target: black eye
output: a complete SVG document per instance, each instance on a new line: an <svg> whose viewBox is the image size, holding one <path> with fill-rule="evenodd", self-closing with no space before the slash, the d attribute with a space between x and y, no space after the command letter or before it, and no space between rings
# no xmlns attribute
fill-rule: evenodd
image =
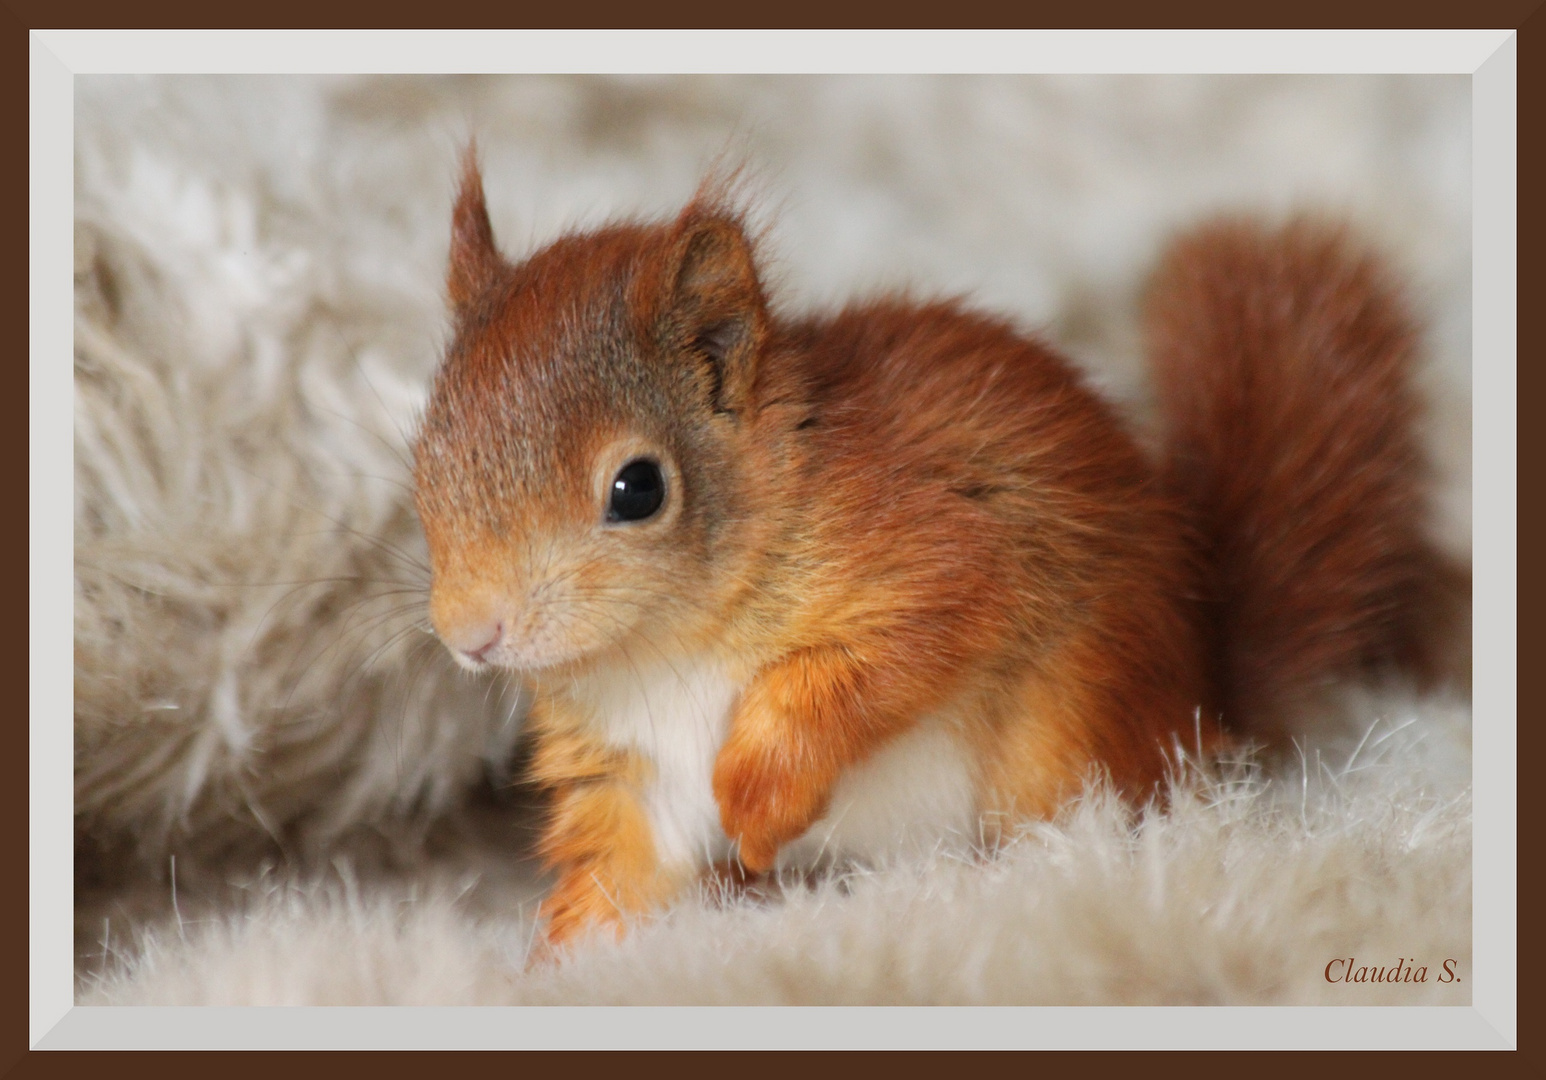
<svg viewBox="0 0 1546 1080"><path fill-rule="evenodd" d="M610 522L628 522L646 519L656 513L663 503L665 491L664 479L657 463L647 459L637 459L624 466L612 481L606 519Z"/></svg>

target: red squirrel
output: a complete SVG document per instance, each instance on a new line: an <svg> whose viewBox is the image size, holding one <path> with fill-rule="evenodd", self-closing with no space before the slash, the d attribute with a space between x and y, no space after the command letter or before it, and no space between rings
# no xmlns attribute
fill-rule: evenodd
<svg viewBox="0 0 1546 1080"><path fill-rule="evenodd" d="M454 211L447 290L455 329L416 434L415 495L431 558L430 620L446 647L469 670L509 669L532 689L533 775L554 797L539 849L558 879L542 910L551 943L657 909L718 865L755 873L837 857L872 857L952 833L989 839L1018 820L1050 817L1097 774L1138 803L1153 797L1180 750L1207 755L1247 719L1353 668L1406 654L1423 567L1418 462L1408 381L1414 332L1382 269L1335 230L1303 221L1275 230L1243 220L1206 226L1170 250L1150 294L1150 334L1167 436L1163 461L1148 461L1121 419L1058 354L1001 319L952 301L866 300L827 316L787 317L769 304L743 214L723 183L707 183L676 218L568 234L517 264L497 251L475 158L469 150Z"/></svg>

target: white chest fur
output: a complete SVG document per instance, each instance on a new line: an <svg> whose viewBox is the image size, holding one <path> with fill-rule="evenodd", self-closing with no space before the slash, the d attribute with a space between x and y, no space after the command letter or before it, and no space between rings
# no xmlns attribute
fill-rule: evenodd
<svg viewBox="0 0 1546 1080"><path fill-rule="evenodd" d="M828 814L780 852L779 867L810 867L829 861L849 858L871 862L944 844L952 846L970 843L978 838L975 760L950 721L933 716L879 748L865 760L848 770L835 785Z"/></svg>
<svg viewBox="0 0 1546 1080"><path fill-rule="evenodd" d="M646 667L631 667L592 677L575 694L593 717L599 733L612 745L635 752L651 763L651 777L641 795L662 866L694 871L728 857L732 845L723 832L712 790L713 768L742 685L719 662L704 658ZM828 815L780 854L780 867L804 867L839 858L873 860L906 850L975 836L975 766L964 742L946 719L930 718L884 746L839 779Z"/></svg>
<svg viewBox="0 0 1546 1080"><path fill-rule="evenodd" d="M653 771L642 798L653 832L658 857L665 867L701 868L728 856L731 845L720 827L718 810L712 794L712 774L715 758L727 735L729 719L741 687L720 664L709 659L679 660L669 665L623 668L594 677L582 688L581 701L590 710L603 737L614 746L636 752L650 763Z"/></svg>

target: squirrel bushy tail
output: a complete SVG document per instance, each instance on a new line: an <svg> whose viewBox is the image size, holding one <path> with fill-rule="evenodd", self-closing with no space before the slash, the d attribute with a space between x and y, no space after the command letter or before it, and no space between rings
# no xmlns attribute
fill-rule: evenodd
<svg viewBox="0 0 1546 1080"><path fill-rule="evenodd" d="M1208 583L1203 596L1219 707L1226 725L1243 732L1269 734L1287 711L1332 683L1375 667L1425 668L1424 636L1438 560L1423 536L1425 474L1416 429L1419 409L1412 379L1417 333L1401 296L1378 262L1354 244L1343 229L1301 218L1278 228L1244 220L1217 221L1181 237L1164 256L1149 288L1145 313L1148 345L1166 439L1163 475L1195 524Z"/></svg>

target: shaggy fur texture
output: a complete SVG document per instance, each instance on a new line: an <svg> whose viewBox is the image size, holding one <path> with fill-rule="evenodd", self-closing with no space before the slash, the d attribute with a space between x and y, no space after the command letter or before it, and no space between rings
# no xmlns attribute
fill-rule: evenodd
<svg viewBox="0 0 1546 1080"><path fill-rule="evenodd" d="M608 938L575 950L564 964L525 966L533 932L529 918L457 897L468 885L440 875L367 887L349 878L257 882L233 913L169 926L107 948L100 970L114 971L114 953L133 958L126 974L87 979L83 1002L155 1004L1459 1004L1470 1002L1467 986L1436 982L1443 958L1456 958L1469 979L1470 930L1469 801L1464 791L1404 791L1392 783L1393 757L1411 753L1419 724L1440 745L1455 738L1445 709L1429 708L1407 729L1337 767L1311 760L1307 786L1293 791L1298 766L1271 780L1243 770L1213 784L1188 785L1169 811L1132 822L1119 803L1097 797L1075 806L1057 825L1033 828L984 862L966 848L790 889L761 903L716 904L713 895L687 900L656 924L637 927L620 946ZM1326 964L1342 956L1367 966L1426 965L1428 982L1349 985L1326 981Z"/></svg>
<svg viewBox="0 0 1546 1080"><path fill-rule="evenodd" d="M1322 970L1338 954L1376 965L1469 957L1469 706L1458 696L1413 697L1399 688L1342 698L1298 722L1298 743L1218 775L1187 777L1172 811L1138 820L1096 796L984 860L969 847L752 898L692 901L618 945L583 948L560 967L523 967L542 880L526 862L534 810L506 792L523 706L512 687L459 674L423 628L423 548L406 490L405 440L443 342L443 268L457 147L470 131L480 137L495 228L514 255L570 226L679 205L709 160L731 142L766 171L778 295L794 307L911 282L926 292L960 290L1049 334L1135 415L1147 414L1136 345L1137 290L1164 235L1207 211L1318 205L1348 215L1412 277L1427 322L1425 446L1438 471L1431 531L1461 559L1469 547L1469 102L1462 79L491 79L81 79L76 94L76 654L77 970L81 1002L1465 1002L1465 984L1329 985Z"/></svg>

